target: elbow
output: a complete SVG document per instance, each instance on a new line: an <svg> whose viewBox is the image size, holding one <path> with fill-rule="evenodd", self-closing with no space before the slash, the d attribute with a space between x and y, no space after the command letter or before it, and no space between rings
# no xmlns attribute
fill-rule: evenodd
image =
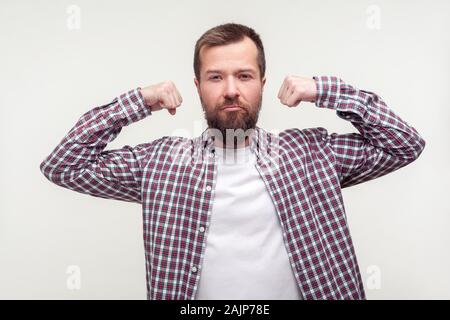
<svg viewBox="0 0 450 320"><path fill-rule="evenodd" d="M418 138L417 142L414 147L413 158L413 160L415 160L420 156L424 149L426 144L425 140L420 136L418 136Z"/></svg>
<svg viewBox="0 0 450 320"><path fill-rule="evenodd" d="M49 168L48 162L46 158L45 160L40 163L40 170L43 175L48 179L51 180L51 174Z"/></svg>
<svg viewBox="0 0 450 320"><path fill-rule="evenodd" d="M40 166L40 170L43 175L50 181L54 183L58 183L59 177L61 175L55 174L58 172L57 171L54 165L53 166L48 158L41 162Z"/></svg>
<svg viewBox="0 0 450 320"><path fill-rule="evenodd" d="M55 184L60 186L65 187L76 179L82 176L84 169L77 170L72 168L72 167L61 164L59 159L54 158L47 158L40 163L40 170L43 175L51 182Z"/></svg>
<svg viewBox="0 0 450 320"><path fill-rule="evenodd" d="M421 136L417 135L417 139L415 139L414 143L411 143L408 148L408 151L404 153L403 157L406 162L406 163L410 163L414 161L419 158L419 157L422 153L425 147L426 143L424 139Z"/></svg>
<svg viewBox="0 0 450 320"><path fill-rule="evenodd" d="M424 139L420 135L416 134L408 137L408 139L401 140L397 140L398 148L390 150L391 151L387 150L395 160L402 164L401 166L407 165L412 162L418 159L422 153L425 147L426 143Z"/></svg>

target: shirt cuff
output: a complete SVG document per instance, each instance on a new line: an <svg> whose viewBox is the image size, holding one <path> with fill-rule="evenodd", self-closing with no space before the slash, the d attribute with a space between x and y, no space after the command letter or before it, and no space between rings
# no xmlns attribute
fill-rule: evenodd
<svg viewBox="0 0 450 320"><path fill-rule="evenodd" d="M125 113L127 117L131 122L135 122L140 120L152 114L150 107L146 106L144 99L140 91L139 86L138 88L131 90L126 93L122 94L117 98L116 98L119 105Z"/></svg>
<svg viewBox="0 0 450 320"><path fill-rule="evenodd" d="M315 103L316 107L325 108L333 109L337 110L340 102L341 86L341 79L333 76L314 76L313 78L316 82L317 93L317 97Z"/></svg>
<svg viewBox="0 0 450 320"><path fill-rule="evenodd" d="M360 91L353 87L347 84L340 78L332 76L320 76L318 77L312 77L316 80L317 92L317 98L315 103L317 107L334 109L340 118L353 122L359 122L364 121L371 124L379 123L378 110L371 110L369 101L371 100L370 96L368 92Z"/></svg>

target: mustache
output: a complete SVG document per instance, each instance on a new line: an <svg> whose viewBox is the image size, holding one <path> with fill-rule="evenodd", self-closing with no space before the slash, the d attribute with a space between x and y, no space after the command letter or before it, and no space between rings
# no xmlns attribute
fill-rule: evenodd
<svg viewBox="0 0 450 320"><path fill-rule="evenodd" d="M227 100L229 101L225 101L217 106L217 107L222 109L223 108L230 106L238 106L245 109L246 105L242 103L237 100Z"/></svg>

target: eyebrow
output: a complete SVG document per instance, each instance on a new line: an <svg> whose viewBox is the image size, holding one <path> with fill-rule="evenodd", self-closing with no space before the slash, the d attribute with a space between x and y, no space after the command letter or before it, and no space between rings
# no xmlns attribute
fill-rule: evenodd
<svg viewBox="0 0 450 320"><path fill-rule="evenodd" d="M248 72L256 74L256 71L254 69L248 68L244 68L246 69L241 69L237 70L237 73L246 72ZM213 73L222 73L222 71L220 70L208 70L207 69L206 74Z"/></svg>

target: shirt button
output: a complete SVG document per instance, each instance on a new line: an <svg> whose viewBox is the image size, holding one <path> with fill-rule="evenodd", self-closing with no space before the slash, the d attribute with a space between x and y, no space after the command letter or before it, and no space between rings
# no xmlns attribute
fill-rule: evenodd
<svg viewBox="0 0 450 320"><path fill-rule="evenodd" d="M211 186L209 185L207 186L206 187L206 191L208 191L208 192L212 190Z"/></svg>
<svg viewBox="0 0 450 320"><path fill-rule="evenodd" d="M329 106L328 105L328 103L326 101L321 104L325 107Z"/></svg>
<svg viewBox="0 0 450 320"><path fill-rule="evenodd" d="M191 270L194 274L195 273L197 272L197 269L194 265Z"/></svg>
<svg viewBox="0 0 450 320"><path fill-rule="evenodd" d="M205 228L203 226L199 228L199 231L203 233L205 230Z"/></svg>

